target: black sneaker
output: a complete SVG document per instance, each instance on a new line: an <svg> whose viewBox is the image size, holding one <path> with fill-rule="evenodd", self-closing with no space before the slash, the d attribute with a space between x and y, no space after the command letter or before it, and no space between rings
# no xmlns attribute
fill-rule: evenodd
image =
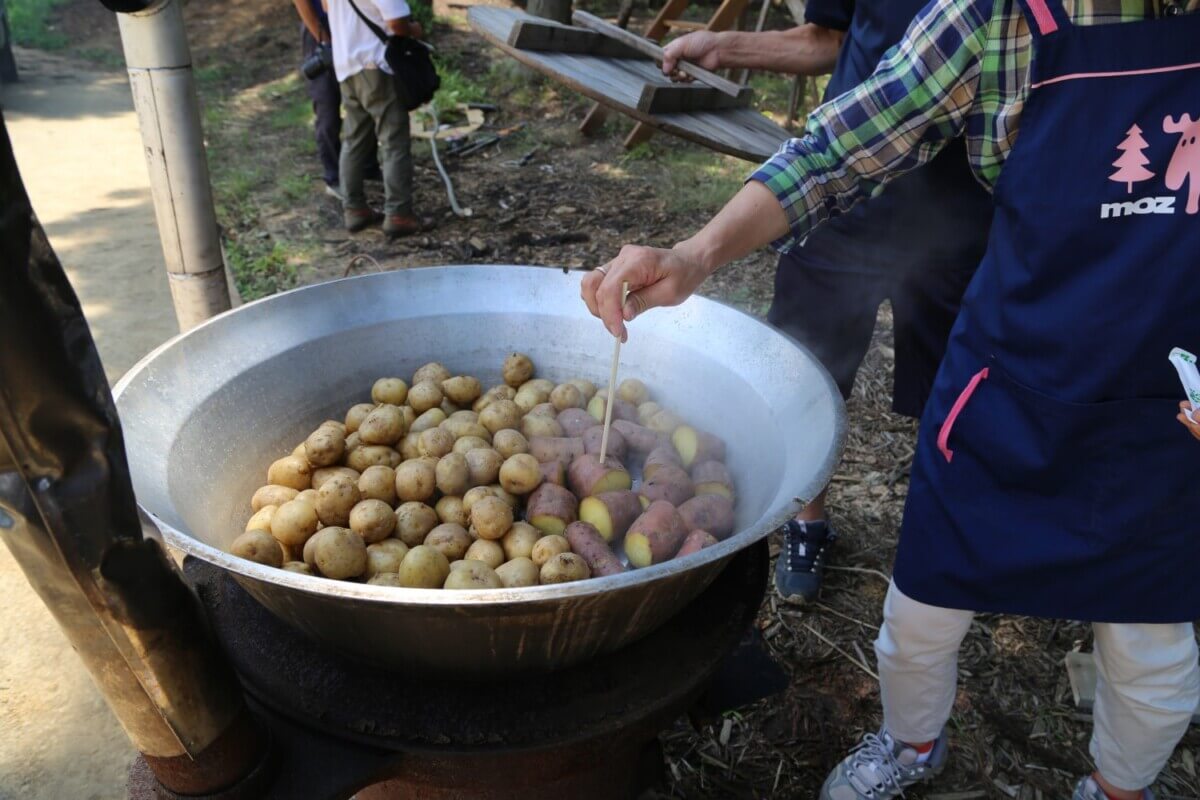
<svg viewBox="0 0 1200 800"><path fill-rule="evenodd" d="M826 521L799 521L792 519L783 526L784 546L777 559L775 571L775 586L781 597L789 603L802 604L818 599L822 583L826 549L837 537Z"/></svg>

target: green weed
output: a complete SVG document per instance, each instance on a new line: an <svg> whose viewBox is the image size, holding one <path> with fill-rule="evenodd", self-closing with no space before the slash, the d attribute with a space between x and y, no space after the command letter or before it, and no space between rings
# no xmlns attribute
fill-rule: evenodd
<svg viewBox="0 0 1200 800"><path fill-rule="evenodd" d="M280 241L269 245L264 241L260 243L240 238L225 240L225 254L239 291L245 301L253 300L291 288L296 284L296 268L290 263L288 249Z"/></svg>
<svg viewBox="0 0 1200 800"><path fill-rule="evenodd" d="M62 49L66 44L66 37L57 30L50 20L54 8L61 4L62 0L7 0L6 7L12 34L16 43L23 46L49 50Z"/></svg>

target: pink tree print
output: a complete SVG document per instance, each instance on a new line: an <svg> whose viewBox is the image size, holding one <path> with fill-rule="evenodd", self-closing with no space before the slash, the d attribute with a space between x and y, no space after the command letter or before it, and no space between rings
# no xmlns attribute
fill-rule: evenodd
<svg viewBox="0 0 1200 800"><path fill-rule="evenodd" d="M1116 148L1123 152L1111 166L1118 167L1116 172L1109 177L1110 180L1127 185L1127 193L1133 193L1133 183L1143 181L1153 177L1154 173L1144 168L1150 162L1142 151L1149 146L1141 135L1142 131L1135 123L1127 132L1127 138Z"/></svg>

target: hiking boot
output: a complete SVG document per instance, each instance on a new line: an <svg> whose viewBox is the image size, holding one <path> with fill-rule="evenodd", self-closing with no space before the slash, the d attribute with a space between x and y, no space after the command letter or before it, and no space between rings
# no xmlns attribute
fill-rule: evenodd
<svg viewBox="0 0 1200 800"><path fill-rule="evenodd" d="M1108 796L1094 779L1091 775L1080 779L1076 785L1072 796L1072 800L1108 800ZM1143 800L1154 800L1154 795L1147 787L1143 792Z"/></svg>
<svg viewBox="0 0 1200 800"><path fill-rule="evenodd" d="M777 558L775 572L775 586L782 599L792 604L802 604L816 600L822 585L826 549L837 537L826 521L800 521L792 519L783 526L784 548Z"/></svg>
<svg viewBox="0 0 1200 800"><path fill-rule="evenodd" d="M390 214L383 219L383 233L392 238L397 238L421 232L430 229L428 223L414 216L406 214Z"/></svg>
<svg viewBox="0 0 1200 800"><path fill-rule="evenodd" d="M944 731L936 741L926 760L918 762L919 754L914 748L894 740L884 729L877 734L866 734L862 742L830 773L819 795L820 800L889 800L900 796L909 788L919 783L931 780L941 772L948 758L948 748Z"/></svg>
<svg viewBox="0 0 1200 800"><path fill-rule="evenodd" d="M352 233L356 233L379 222L383 219L383 215L371 208L344 209L344 221L346 229Z"/></svg>

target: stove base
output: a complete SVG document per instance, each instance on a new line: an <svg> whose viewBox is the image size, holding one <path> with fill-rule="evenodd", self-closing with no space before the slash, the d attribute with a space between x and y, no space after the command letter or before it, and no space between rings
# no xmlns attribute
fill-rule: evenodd
<svg viewBox="0 0 1200 800"><path fill-rule="evenodd" d="M217 794L186 800L343 800L352 796L365 800L627 800L660 783L663 769L657 734L695 706L726 658L742 641L760 605L768 577L767 547L764 541L739 553L706 591L666 625L625 649L559 672L486 683L411 681L400 674L360 664L324 650L271 615L219 569L188 558L184 568L208 612L218 641L243 682L250 708L271 737L271 757L255 773L274 773L269 789L244 783ZM177 800L158 784L141 758L130 771L130 800ZM778 683L778 669L761 683Z"/></svg>

